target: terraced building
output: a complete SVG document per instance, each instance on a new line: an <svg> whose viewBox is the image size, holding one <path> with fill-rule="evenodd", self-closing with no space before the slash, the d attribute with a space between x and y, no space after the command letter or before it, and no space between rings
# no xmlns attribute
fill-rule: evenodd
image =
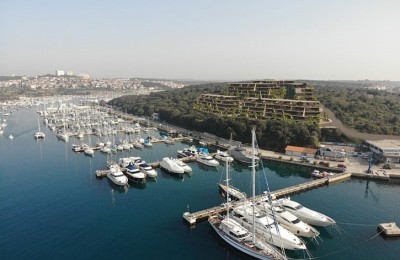
<svg viewBox="0 0 400 260"><path fill-rule="evenodd" d="M293 81L281 81L268 80L264 81L255 81L249 82L229 83L229 95L219 95L203 94L198 98L196 107L204 111L219 114L233 116L243 116L260 119L277 118L287 117L299 121L307 120L311 118L313 120L319 120L320 116L320 102L316 101L313 95L313 88L304 83L297 83Z"/></svg>

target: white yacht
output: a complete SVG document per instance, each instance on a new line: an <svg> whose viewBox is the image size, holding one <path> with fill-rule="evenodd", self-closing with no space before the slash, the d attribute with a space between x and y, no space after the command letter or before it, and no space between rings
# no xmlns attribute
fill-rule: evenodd
<svg viewBox="0 0 400 260"><path fill-rule="evenodd" d="M192 171L192 168L186 164L186 163L179 159L175 158L176 159L172 159L173 161L181 167L182 167L185 173L189 173L189 175Z"/></svg>
<svg viewBox="0 0 400 260"><path fill-rule="evenodd" d="M280 199L276 200L277 204L282 206L283 207L288 211L299 218L301 220L308 224L316 226L326 226L333 225L337 222L331 218L323 214L307 208L296 202L291 200L290 198L283 198L285 199Z"/></svg>
<svg viewBox="0 0 400 260"><path fill-rule="evenodd" d="M279 247L283 249L294 250L303 250L307 248L304 243L301 239L278 224L272 219L265 214L260 211L256 208L254 211L255 215L255 227L256 233L258 233L265 238L265 241L275 246ZM249 205L244 205L234 208L231 217L246 228L251 230L253 227L252 221L253 213L253 208Z"/></svg>
<svg viewBox="0 0 400 260"><path fill-rule="evenodd" d="M8 137L10 140L14 139L14 137L11 133Z"/></svg>
<svg viewBox="0 0 400 260"><path fill-rule="evenodd" d="M229 156L230 155L226 152L222 152L224 151L217 150L217 151L214 157L216 159L223 162L228 162L230 163L234 161L233 157Z"/></svg>
<svg viewBox="0 0 400 260"><path fill-rule="evenodd" d="M125 177L120 169L120 167L116 164L112 164L108 166L110 171L107 173L107 177L115 184L120 186L124 186L128 183L128 179L126 176Z"/></svg>
<svg viewBox="0 0 400 260"><path fill-rule="evenodd" d="M142 172L146 174L149 178L157 178L157 171L155 170L149 165L144 162L140 162L142 163L138 163L137 165Z"/></svg>
<svg viewBox="0 0 400 260"><path fill-rule="evenodd" d="M203 153L199 153L196 157L196 161L200 163L204 164L208 166L215 167L219 165L219 162L214 159L208 154Z"/></svg>
<svg viewBox="0 0 400 260"><path fill-rule="evenodd" d="M89 146L86 146L84 149L84 154L88 156L92 156L93 158L94 154L94 150Z"/></svg>
<svg viewBox="0 0 400 260"><path fill-rule="evenodd" d="M184 172L184 169L171 159L167 157L164 157L161 162L160 164L160 168L165 171L171 174L178 175L176 176L182 177Z"/></svg>
<svg viewBox="0 0 400 260"><path fill-rule="evenodd" d="M140 171L139 167L133 164L134 163L129 163L126 167L125 175L129 178L128 179L134 182L139 183L146 183L146 174Z"/></svg>
<svg viewBox="0 0 400 260"><path fill-rule="evenodd" d="M44 131L43 133L40 129L40 125L39 118L38 119L38 133L37 131L34 135L35 139L45 138L45 136Z"/></svg>
<svg viewBox="0 0 400 260"><path fill-rule="evenodd" d="M319 235L319 231L313 227L302 221L297 217L291 213L285 210L283 207L275 205L271 205L266 199L264 202L258 202L257 205L258 209L265 213L271 217L275 216L279 223L285 228L294 234L304 237L309 237L314 238Z"/></svg>

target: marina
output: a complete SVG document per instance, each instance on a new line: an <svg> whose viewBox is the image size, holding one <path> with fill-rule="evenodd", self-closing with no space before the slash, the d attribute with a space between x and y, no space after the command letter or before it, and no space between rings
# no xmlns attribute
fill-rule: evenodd
<svg viewBox="0 0 400 260"><path fill-rule="evenodd" d="M45 139L35 140L34 135L38 128L35 108L29 109L18 109L8 116L4 135L0 139L1 172L0 193L2 198L0 220L3 224L0 240L1 250L6 259L25 259L29 257L66 259L72 257L108 259L123 259L128 256L144 259L156 259L166 255L175 259L197 259L212 258L247 259L242 255L220 243L209 225L201 221L211 213L220 213L224 199L218 194L218 186L224 173L223 164L216 167L205 167L196 161L188 162L192 169L192 174L177 178L156 168L163 157L177 157L177 151L190 146L186 141L177 141L172 145L154 142L153 148L134 149L119 151L111 156L114 161L124 157L139 156L148 162L154 162L153 166L158 173L157 181L149 181L140 185L132 183L123 187L119 187L106 178L96 178L96 171L107 168L109 155L96 151L94 157L86 156L71 149L72 144L81 142L71 135L67 143L57 139L56 133L41 124L41 129L46 135ZM276 160L264 160L271 191L278 197L290 196L301 204L324 213L335 219L340 227L346 231L346 236L330 228L318 227L322 241L317 243L311 239L305 238L308 249L313 257L329 256L325 259L361 259L380 257L379 251L389 250L386 259L395 259L399 240L387 241L375 236L378 223L398 222L398 185L394 176L387 181L348 177L353 170L335 174L333 178L313 180L310 175L313 165L285 163L284 156L280 162L277 155ZM250 172L247 166L233 163L232 181L234 186L249 194ZM200 216L195 225L182 225L182 212L194 212ZM100 141L98 136L91 134L85 136L81 141L89 144L89 135L93 144ZM29 158L23 165L30 171L14 171L23 158ZM289 258L304 259L303 253L287 252ZM158 250L152 250L146 241L155 241L159 246ZM124 139L127 135L121 131L115 135L115 140ZM136 242L134 248L141 248L146 250L132 250L132 241ZM261 194L265 187L257 187L257 194ZM192 246L182 248L181 243L188 243ZM17 245L22 243L24 250L18 250ZM119 237L121 242L115 243L114 237ZM154 136L158 138L159 132L154 129ZM11 132L15 139L6 138ZM140 239L131 238L140 234ZM143 132L142 138L149 134ZM113 137L108 135L110 142Z"/></svg>

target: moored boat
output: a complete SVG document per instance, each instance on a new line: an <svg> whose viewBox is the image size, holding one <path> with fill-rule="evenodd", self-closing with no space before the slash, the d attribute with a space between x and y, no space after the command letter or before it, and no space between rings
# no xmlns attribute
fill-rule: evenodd
<svg viewBox="0 0 400 260"><path fill-rule="evenodd" d="M120 168L117 164L112 164L110 165L109 166L109 171L107 174L108 179L109 179L115 184L121 186L125 186L128 182L128 178L125 176L123 174Z"/></svg>
<svg viewBox="0 0 400 260"><path fill-rule="evenodd" d="M230 156L229 155L227 152L222 152L224 151L217 150L217 151L214 157L216 159L223 162L228 162L230 163L234 161L234 158Z"/></svg>
<svg viewBox="0 0 400 260"><path fill-rule="evenodd" d="M327 226L336 224L335 220L323 214L305 207L299 203L293 201L289 198L285 198L283 199L279 199L274 202L283 207L288 211L299 218L301 220L308 224L316 226Z"/></svg>
<svg viewBox="0 0 400 260"><path fill-rule="evenodd" d="M204 164L208 166L215 167L219 165L219 162L214 159L208 154L203 153L199 153L196 157L196 161L200 163Z"/></svg>
<svg viewBox="0 0 400 260"><path fill-rule="evenodd" d="M237 147L229 150L230 154L233 159L241 163L247 164L251 164L253 155L247 153L245 149L241 147ZM260 158L254 155L254 157L256 164L257 164L260 159Z"/></svg>
<svg viewBox="0 0 400 260"><path fill-rule="evenodd" d="M171 159L168 157L164 157L161 162L160 164L160 168L165 171L171 174L176 175L180 177L182 177L184 172L184 169Z"/></svg>

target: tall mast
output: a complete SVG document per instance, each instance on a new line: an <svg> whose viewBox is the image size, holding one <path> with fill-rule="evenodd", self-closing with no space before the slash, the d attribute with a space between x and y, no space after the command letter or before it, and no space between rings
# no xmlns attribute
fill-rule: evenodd
<svg viewBox="0 0 400 260"><path fill-rule="evenodd" d="M253 230L253 242L255 242L255 200L254 202L255 196L255 128L254 126L251 132L252 134L252 167L252 189L253 207L253 221L252 226Z"/></svg>

